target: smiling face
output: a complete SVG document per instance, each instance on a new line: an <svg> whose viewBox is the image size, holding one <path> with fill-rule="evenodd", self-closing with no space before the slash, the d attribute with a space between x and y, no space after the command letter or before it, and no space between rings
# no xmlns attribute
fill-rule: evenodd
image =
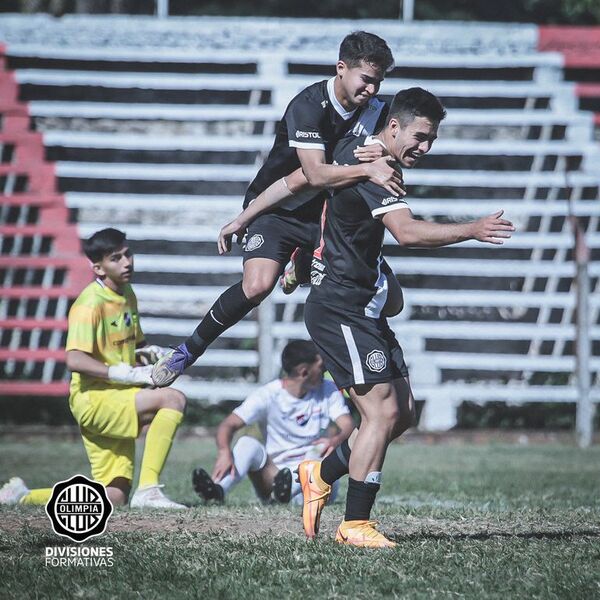
<svg viewBox="0 0 600 600"><path fill-rule="evenodd" d="M378 93L380 85L384 78L384 74L380 68L374 65L361 61L357 67L350 67L343 61L338 61L336 66L337 74L334 86L336 96L341 105L349 112L360 106L364 106L370 99Z"/></svg>
<svg viewBox="0 0 600 600"><path fill-rule="evenodd" d="M439 123L430 121L427 117L417 116L403 127L400 120L395 118L391 118L384 132L384 142L391 155L405 168L412 168L420 157L426 154L431 148L437 136Z"/></svg>
<svg viewBox="0 0 600 600"><path fill-rule="evenodd" d="M125 283L129 283L133 275L134 267L133 255L128 246L124 246L103 256L102 260L94 264L93 268L96 275L103 280L106 285L115 291L120 291Z"/></svg>

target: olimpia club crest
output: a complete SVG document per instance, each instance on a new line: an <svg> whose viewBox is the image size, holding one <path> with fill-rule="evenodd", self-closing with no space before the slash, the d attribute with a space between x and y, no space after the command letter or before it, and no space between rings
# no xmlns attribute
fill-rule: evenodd
<svg viewBox="0 0 600 600"><path fill-rule="evenodd" d="M58 535L67 537L76 542L80 543L92 537L100 535L105 531L108 519L112 513L113 507L106 493L105 487L100 483L93 481L82 475L77 475L68 480L56 483L53 488L52 495L46 506L46 510L54 531Z"/></svg>

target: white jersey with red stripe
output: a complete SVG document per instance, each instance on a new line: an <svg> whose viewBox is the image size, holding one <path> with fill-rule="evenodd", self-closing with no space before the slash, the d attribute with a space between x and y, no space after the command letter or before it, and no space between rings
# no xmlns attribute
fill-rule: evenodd
<svg viewBox="0 0 600 600"><path fill-rule="evenodd" d="M308 453L314 450L314 441L318 439L329 425L342 415L349 414L349 410L341 393L332 381L324 380L318 388L308 392L303 398L297 398L284 389L282 380L277 379L259 388L232 412L240 417L247 425L255 423L259 425L264 439L268 455L278 467L296 465L304 459Z"/></svg>

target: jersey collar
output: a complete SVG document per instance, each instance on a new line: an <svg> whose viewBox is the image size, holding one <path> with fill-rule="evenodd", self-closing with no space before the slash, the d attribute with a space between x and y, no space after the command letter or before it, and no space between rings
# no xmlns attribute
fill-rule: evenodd
<svg viewBox="0 0 600 600"><path fill-rule="evenodd" d="M368 135L364 141L364 146L377 144L381 145L387 152L387 148L386 146L381 140L377 138L372 135Z"/></svg>
<svg viewBox="0 0 600 600"><path fill-rule="evenodd" d="M357 109L350 111L346 111L344 108L336 98L334 88L335 76L327 81L327 89L328 95L333 106L336 111L344 120L348 120L353 116Z"/></svg>

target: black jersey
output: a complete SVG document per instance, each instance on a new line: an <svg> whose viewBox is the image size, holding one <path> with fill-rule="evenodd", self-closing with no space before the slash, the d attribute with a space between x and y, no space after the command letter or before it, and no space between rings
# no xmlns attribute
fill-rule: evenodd
<svg viewBox="0 0 600 600"><path fill-rule="evenodd" d="M334 190L324 206L322 218L320 243L314 253L311 274L311 288L308 301L342 307L347 310L375 318L379 317L387 296L387 280L382 269L383 258L381 254L385 228L380 218L387 212L409 207L404 199L369 181L365 181L345 188ZM333 157L336 164L357 164L352 151L359 145L379 143L375 138L357 138L350 140L344 139L336 146Z"/></svg>
<svg viewBox="0 0 600 600"><path fill-rule="evenodd" d="M301 166L296 149L317 149L325 151L327 163L331 163L333 149L336 143L348 133L355 136L373 134L382 124L387 112L387 107L385 103L376 98L372 98L367 105L349 112L344 109L337 100L334 93L334 77L314 84L306 88L291 100L277 129L274 144L265 162L249 186L244 199L244 209L255 198L274 182L291 173ZM304 194L297 194L281 203L278 208L289 211L294 211L301 208L303 212L318 216L326 194L322 192L316 195L313 190Z"/></svg>

